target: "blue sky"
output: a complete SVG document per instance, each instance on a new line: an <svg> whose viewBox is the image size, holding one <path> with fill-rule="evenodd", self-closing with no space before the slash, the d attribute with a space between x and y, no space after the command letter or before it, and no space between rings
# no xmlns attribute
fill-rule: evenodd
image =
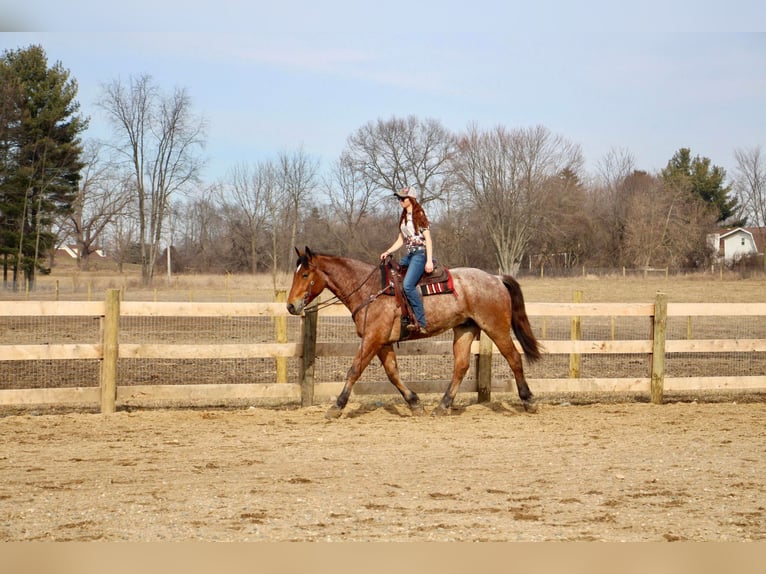
<svg viewBox="0 0 766 574"><path fill-rule="evenodd" d="M679 147L687 147L732 172L735 147L766 146L766 35L755 28L766 23L766 10L756 3L733 0L719 8L711 1L668 3L651 0L629 10L614 2L530 3L444 0L374 3L344 1L280 2L141 0L108 6L101 0L27 0L25 9L0 8L0 51L42 44L51 63L60 60L78 82L82 113L92 118L88 136L103 137L110 132L96 104L103 83L148 73L168 93L176 86L187 88L195 112L207 118L208 134L206 181L222 178L237 162L256 162L300 148L327 166L338 157L350 134L372 120L412 116L435 119L454 132L474 123L483 128L543 126L581 145L589 171L611 149L622 148L634 155L638 169L659 171Z"/></svg>

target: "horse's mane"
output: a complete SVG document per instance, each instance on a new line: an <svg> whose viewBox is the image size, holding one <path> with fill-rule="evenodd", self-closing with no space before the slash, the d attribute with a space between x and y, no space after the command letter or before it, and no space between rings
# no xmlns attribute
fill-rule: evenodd
<svg viewBox="0 0 766 574"><path fill-rule="evenodd" d="M309 251L308 247L305 253L299 255L296 266L304 266L308 267L310 257L324 259L325 261L329 260L333 262L337 262L340 266L346 269L350 272L370 272L371 268L375 266L373 263L345 256L341 256L320 252Z"/></svg>
<svg viewBox="0 0 766 574"><path fill-rule="evenodd" d="M334 255L323 253L313 253L314 256L328 260L332 260L339 263L343 267L351 271L364 271L369 272L371 268L375 266L375 265L369 262L357 259L351 257Z"/></svg>

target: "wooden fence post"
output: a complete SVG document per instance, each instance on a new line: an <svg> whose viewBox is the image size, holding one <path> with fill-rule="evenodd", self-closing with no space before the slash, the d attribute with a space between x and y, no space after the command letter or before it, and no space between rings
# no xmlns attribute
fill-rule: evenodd
<svg viewBox="0 0 766 574"><path fill-rule="evenodd" d="M286 384L288 381L288 364L287 357L276 357L276 382L279 384ZM287 317L279 316L274 319L275 323L276 339L277 343L288 343L287 322ZM275 292L275 302L286 302L286 290L282 289Z"/></svg>
<svg viewBox="0 0 766 574"><path fill-rule="evenodd" d="M119 342L120 290L110 288L106 293L106 306L103 324L102 341L103 355L101 365L100 393L101 413L106 414L114 413L116 409L116 385Z"/></svg>
<svg viewBox="0 0 766 574"><path fill-rule="evenodd" d="M652 341L653 339L651 366L651 402L655 404L661 404L663 401L665 362L665 348L667 321L667 297L665 293L657 292L655 300L655 307L652 328Z"/></svg>
<svg viewBox="0 0 766 574"><path fill-rule="evenodd" d="M479 353L477 357L476 368L477 394L477 399L478 403L487 403L491 401L492 360L493 346L492 339L485 333L479 338Z"/></svg>
<svg viewBox="0 0 766 574"><path fill-rule="evenodd" d="M303 345L301 371L301 406L304 407L312 406L314 398L314 377L316 348L318 308L315 306L305 309L304 316L302 322L302 339Z"/></svg>
<svg viewBox="0 0 766 574"><path fill-rule="evenodd" d="M570 353L569 378L580 378L581 370L581 355L578 353ZM571 319L571 341L577 341L581 339L582 335L581 316L573 316ZM574 292L573 299L573 303L582 303L583 292L579 290Z"/></svg>

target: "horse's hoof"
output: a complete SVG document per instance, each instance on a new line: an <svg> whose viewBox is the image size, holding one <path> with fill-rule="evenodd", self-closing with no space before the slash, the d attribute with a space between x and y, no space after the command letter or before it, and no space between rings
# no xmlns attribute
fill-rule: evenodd
<svg viewBox="0 0 766 574"><path fill-rule="evenodd" d="M536 402L530 401L523 401L523 406L526 412L529 413L534 414L538 412L538 406Z"/></svg>
<svg viewBox="0 0 766 574"><path fill-rule="evenodd" d="M418 405L410 406L412 416L417 417L425 416L425 410L421 404L416 404Z"/></svg>
<svg viewBox="0 0 766 574"><path fill-rule="evenodd" d="M342 414L342 409L335 405L333 405L327 410L325 414L325 418L329 420L333 420L339 418Z"/></svg>
<svg viewBox="0 0 766 574"><path fill-rule="evenodd" d="M452 413L450 408L446 408L441 405L439 405L431 412L431 416L448 416Z"/></svg>

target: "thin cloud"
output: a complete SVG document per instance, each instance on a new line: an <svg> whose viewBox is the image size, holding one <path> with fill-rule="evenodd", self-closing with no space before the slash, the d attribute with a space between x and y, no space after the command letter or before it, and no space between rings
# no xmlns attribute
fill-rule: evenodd
<svg viewBox="0 0 766 574"><path fill-rule="evenodd" d="M294 68L305 71L326 72L343 72L349 66L356 66L371 62L371 56L361 51L343 50L315 50L307 49L303 50L289 49L257 49L244 51L240 56L243 60L276 66Z"/></svg>

